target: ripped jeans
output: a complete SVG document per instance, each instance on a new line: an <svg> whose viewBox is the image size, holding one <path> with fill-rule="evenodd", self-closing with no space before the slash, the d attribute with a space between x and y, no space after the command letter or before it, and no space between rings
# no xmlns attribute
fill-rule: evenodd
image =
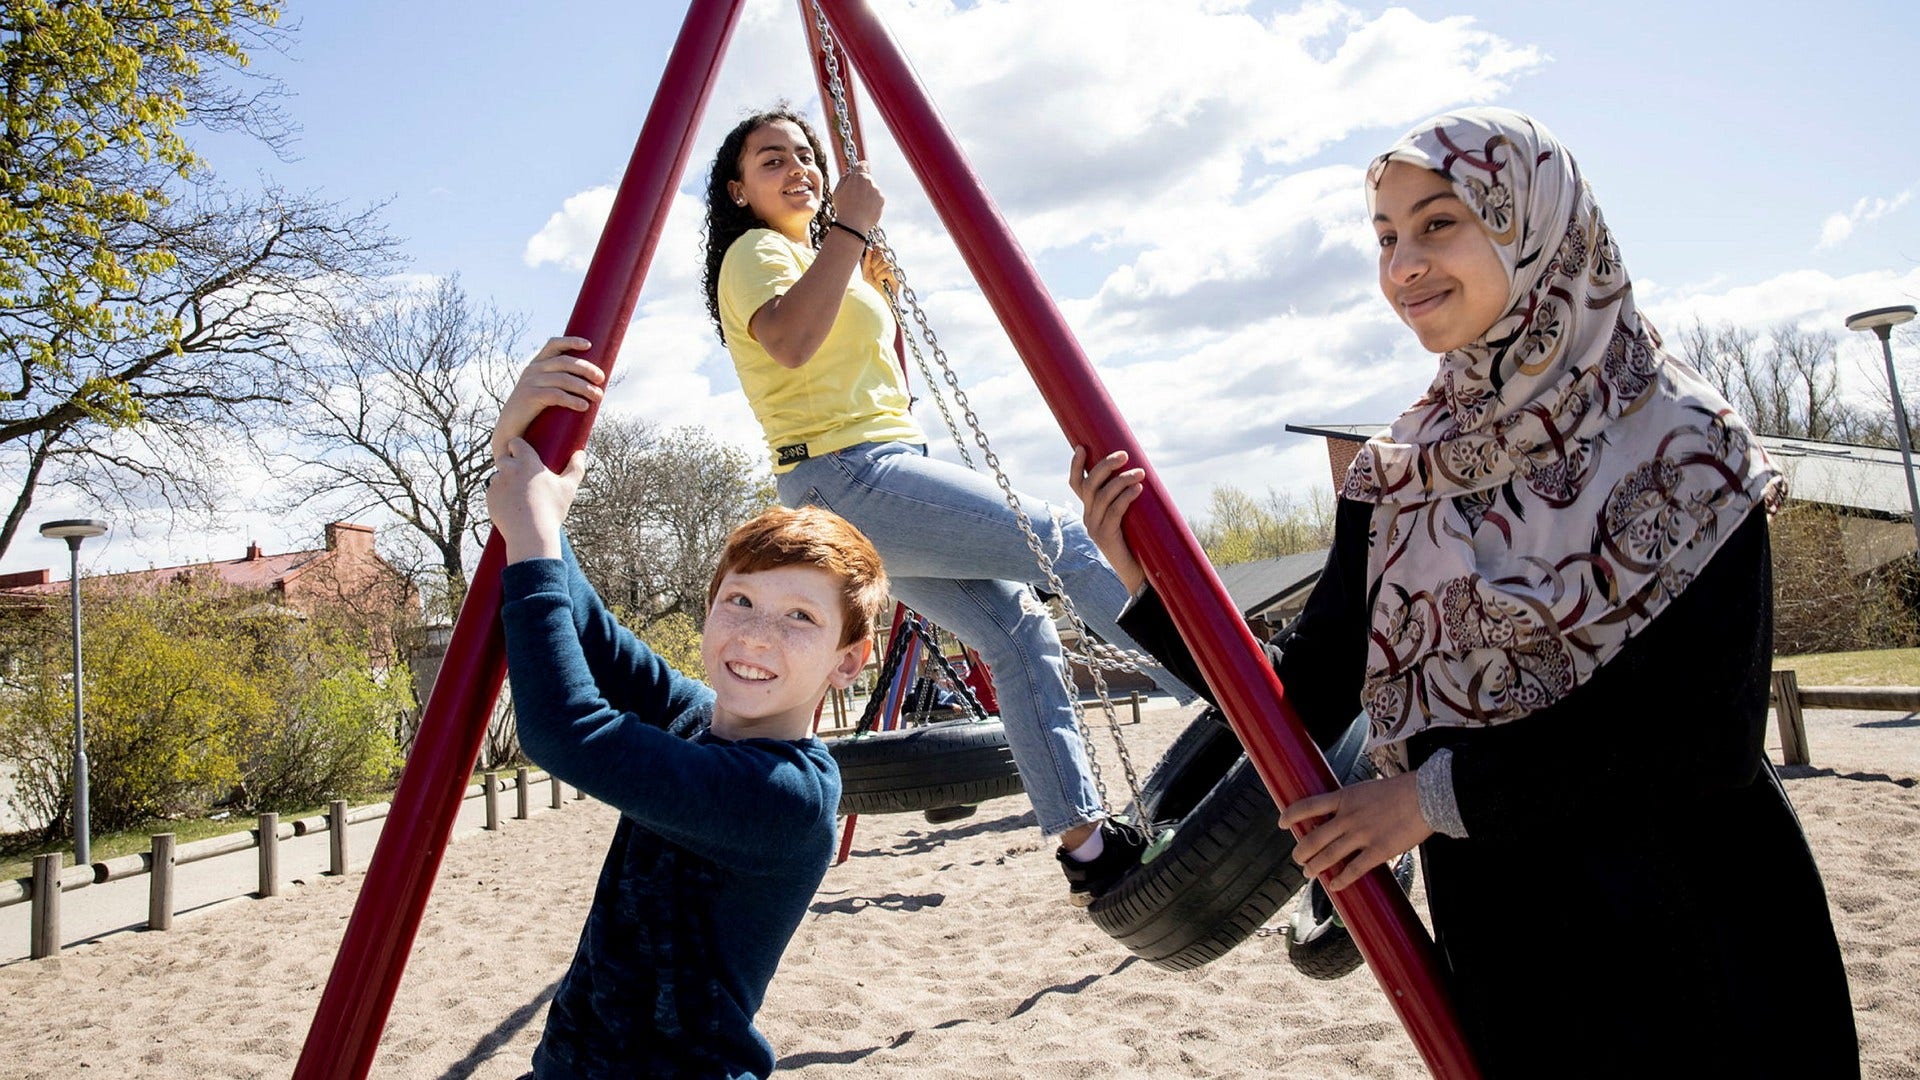
<svg viewBox="0 0 1920 1080"><path fill-rule="evenodd" d="M788 506L819 505L840 514L868 536L884 560L895 597L976 649L990 669L1010 748L1042 832L1052 837L1105 814L1062 676L1066 661L1053 619L1026 584L1041 578L1038 564L999 488L990 477L927 456L924 445L892 441L861 444L805 461L776 478L780 500ZM1024 495L1019 500L1082 620L1099 638L1121 649L1138 650L1114 622L1129 596L1094 544L1076 514ZM1142 665L1154 682L1184 704L1195 699L1192 691L1164 670Z"/></svg>

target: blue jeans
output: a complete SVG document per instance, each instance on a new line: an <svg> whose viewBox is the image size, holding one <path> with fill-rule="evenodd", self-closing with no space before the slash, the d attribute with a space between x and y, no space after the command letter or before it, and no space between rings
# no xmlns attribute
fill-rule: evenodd
<svg viewBox="0 0 1920 1080"><path fill-rule="evenodd" d="M1010 747L1042 832L1053 836L1105 815L1062 676L1065 660L1053 618L1026 585L1041 576L1037 561L995 481L959 465L929 458L923 445L895 441L861 444L805 461L776 479L780 500L788 506L819 505L840 514L869 536L884 560L895 597L976 649L989 667ZM1126 650L1138 648L1114 623L1129 594L1089 537L1076 514L1023 495L1019 500L1084 623L1101 639ZM1192 690L1159 668L1146 668L1156 683L1183 703L1193 700Z"/></svg>

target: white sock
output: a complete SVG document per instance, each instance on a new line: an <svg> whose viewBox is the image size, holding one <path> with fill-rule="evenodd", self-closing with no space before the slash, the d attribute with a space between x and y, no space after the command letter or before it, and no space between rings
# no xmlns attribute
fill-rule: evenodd
<svg viewBox="0 0 1920 1080"><path fill-rule="evenodd" d="M1090 862L1098 858L1104 850L1103 830L1096 823L1096 827L1085 841L1068 852L1069 858L1079 862Z"/></svg>

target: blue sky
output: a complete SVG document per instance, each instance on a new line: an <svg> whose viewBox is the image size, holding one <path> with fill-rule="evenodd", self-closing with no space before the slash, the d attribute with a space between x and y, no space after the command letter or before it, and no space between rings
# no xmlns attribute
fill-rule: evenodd
<svg viewBox="0 0 1920 1080"><path fill-rule="evenodd" d="M1214 483L1303 495L1328 481L1318 441L1283 432L1285 423L1385 422L1422 388L1432 363L1377 297L1358 177L1366 161L1417 120L1454 104L1503 103L1544 119L1579 160L1618 236L1644 308L1670 333L1695 318L1766 328L1784 321L1840 335L1843 376L1864 392L1879 353L1839 324L1854 309L1920 301L1920 157L1910 72L1920 41L1906 4L1853 2L1806 4L1316 3L1215 0L874 1L1185 511L1200 512ZM291 7L298 27L287 55L255 57L293 93L287 108L303 130L290 162L229 142L203 144L219 173L238 184L256 173L354 205L382 200L418 275L458 274L469 292L527 316L530 348L562 325L684 11L676 1L554 0L544 3L335 0ZM610 407L671 424L698 423L758 453L757 433L697 295L697 191L713 145L741 111L784 97L817 114L794 0L749 0L625 346ZM1016 484L1042 497L1064 498L1065 445L870 106L863 110L876 176L889 198L884 224ZM82 552L88 569L108 570L239 555L250 539L275 552L314 545L321 524L238 512L205 530L120 527ZM18 542L0 569L64 564L64 548L32 537ZM273 483L236 462L236 505ZM935 409L922 405L922 424L951 452ZM1897 347L1920 380L1920 336ZM93 513L44 499L34 514Z"/></svg>

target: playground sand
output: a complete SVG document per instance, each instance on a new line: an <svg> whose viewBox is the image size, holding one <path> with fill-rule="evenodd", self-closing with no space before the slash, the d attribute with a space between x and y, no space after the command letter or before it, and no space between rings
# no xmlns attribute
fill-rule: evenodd
<svg viewBox="0 0 1920 1080"><path fill-rule="evenodd" d="M973 819L932 827L917 814L862 817L848 862L831 870L789 950L760 1017L788 1076L825 1078L860 1071L913 1078L1196 1077L1423 1077L1426 1070L1367 970L1330 982L1309 981L1289 966L1282 936L1258 936L1201 970L1172 974L1135 959L1064 901L1064 885L1021 797L987 802ZM0 967L0 1041L14 1077L286 1077L291 1073L362 878L305 882L278 899L236 901L181 915L170 933L120 933L49 959ZM615 817L607 807L574 801L492 833L467 834L449 848L372 1070L375 1077L517 1077L525 1071L553 986L569 959ZM1820 860L1852 982L1866 1076L1920 1077L1920 721L1887 713L1808 713L1814 768L1791 770L1787 785ZM1192 712L1151 703L1141 724L1124 729L1143 773ZM1125 791L1110 744L1100 744L1111 790ZM1755 902L1765 903L1765 868L1731 868L1754 874Z"/></svg>

